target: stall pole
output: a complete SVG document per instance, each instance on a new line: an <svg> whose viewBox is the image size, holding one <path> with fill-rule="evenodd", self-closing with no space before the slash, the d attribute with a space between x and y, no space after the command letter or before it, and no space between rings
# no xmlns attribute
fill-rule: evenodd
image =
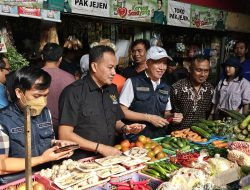
<svg viewBox="0 0 250 190"><path fill-rule="evenodd" d="M27 106L25 108L25 154L26 152L25 161L25 174L26 186L26 190L32 190L32 174L31 157L32 153L31 152L31 119L30 108L31 107Z"/></svg>

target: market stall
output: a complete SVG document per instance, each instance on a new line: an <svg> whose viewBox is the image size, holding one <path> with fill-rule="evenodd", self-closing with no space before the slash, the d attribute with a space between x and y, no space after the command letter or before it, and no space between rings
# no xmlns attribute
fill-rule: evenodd
<svg viewBox="0 0 250 190"><path fill-rule="evenodd" d="M226 189L230 186L235 189L248 189L250 168L249 138L250 130L250 116L246 117L234 111L227 110L223 110L226 120L201 120L193 124L190 128L172 132L169 136L151 139L142 135L134 142L123 140L120 144L115 146L124 153L120 155L104 157L99 156L76 160L69 159L65 160L60 164L54 165L50 168L45 168L36 173L32 176L34 189L51 189L55 190L64 189L70 190L77 189L90 189L94 190L115 189L156 189L160 190L169 189L178 189L182 190L187 189ZM24 183L25 179L22 179L0 187L1 190L14 189L22 190L25 189ZM76 147L65 147L75 149ZM34 187L36 184L39 188Z"/></svg>

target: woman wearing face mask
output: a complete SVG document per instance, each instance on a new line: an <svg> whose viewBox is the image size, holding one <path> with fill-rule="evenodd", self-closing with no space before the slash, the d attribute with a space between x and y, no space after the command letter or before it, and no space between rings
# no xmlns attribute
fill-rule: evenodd
<svg viewBox="0 0 250 190"><path fill-rule="evenodd" d="M0 184L4 184L24 177L25 163L25 145L24 122L24 110L26 106L30 106L31 112L31 118L32 158L31 163L32 161L33 172L40 170L45 167L47 167L48 162L57 160L71 156L73 154L72 150L69 150L58 153L55 152L61 146L69 145L75 143L67 141L56 141L54 138L54 134L50 112L46 107L49 88L51 81L50 75L46 72L40 69L33 69L28 67L24 67L16 71L13 77L13 82L10 93L14 99L12 104L0 111Z"/></svg>
<svg viewBox="0 0 250 190"><path fill-rule="evenodd" d="M210 118L218 119L222 119L219 113L219 109L222 108L230 110L235 110L246 115L247 115L249 107L250 99L250 83L246 79L242 77L241 70L240 60L238 58L234 57L229 57L223 65L225 74L226 77L219 82L216 88L213 96L213 100L212 100L214 105L211 113Z"/></svg>

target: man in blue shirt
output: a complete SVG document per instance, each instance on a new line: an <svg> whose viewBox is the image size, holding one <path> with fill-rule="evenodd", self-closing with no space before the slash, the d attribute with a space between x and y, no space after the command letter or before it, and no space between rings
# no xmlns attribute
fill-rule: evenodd
<svg viewBox="0 0 250 190"><path fill-rule="evenodd" d="M5 58L3 54L0 54L0 109L6 107L8 104L7 94L5 85L6 81L6 76L9 72L10 70L10 66L6 57Z"/></svg>
<svg viewBox="0 0 250 190"><path fill-rule="evenodd" d="M236 42L235 47L235 52L236 54L240 59L242 70L243 77L247 79L249 82L250 80L250 60L248 59L247 59L248 47L247 43L244 41L240 40Z"/></svg>

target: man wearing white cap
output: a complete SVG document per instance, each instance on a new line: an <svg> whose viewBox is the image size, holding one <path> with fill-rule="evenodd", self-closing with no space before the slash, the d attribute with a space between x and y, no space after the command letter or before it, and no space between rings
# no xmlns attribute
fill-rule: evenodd
<svg viewBox="0 0 250 190"><path fill-rule="evenodd" d="M162 77L167 68L167 62L172 59L163 48L156 46L152 46L147 52L146 57L147 69L143 71L136 76L127 79L120 96L120 101L121 107L125 115L126 121L124 121L128 123L137 121L143 122L147 127L140 133L151 138L154 138L166 135L167 132L166 127L169 123L167 119L171 115L170 110L172 109L170 101L169 94L170 89L168 85L161 80L161 76ZM182 114L175 113L171 116L173 116L173 122L181 122L183 117Z"/></svg>

